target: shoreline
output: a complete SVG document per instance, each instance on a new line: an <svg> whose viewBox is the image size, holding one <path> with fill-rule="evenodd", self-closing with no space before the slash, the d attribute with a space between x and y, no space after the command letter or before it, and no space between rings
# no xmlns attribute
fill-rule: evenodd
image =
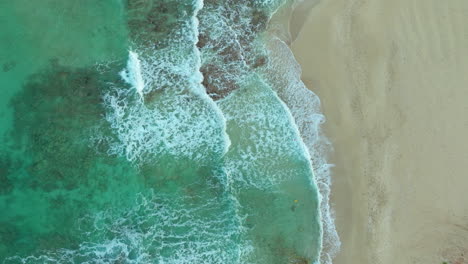
<svg viewBox="0 0 468 264"><path fill-rule="evenodd" d="M468 10L468 3L458 0L447 3L431 0L424 2L400 0L391 1L377 0L371 2L338 0L320 1L309 10L305 20L290 23L293 32L299 32L290 46L302 69L302 81L321 98L323 112L327 120L323 129L335 148L330 161L336 166L332 169L332 188L331 203L336 212L336 223L343 247L333 262L337 264L354 263L443 263L459 264L468 262L468 196L464 195L468 180L465 176L468 144L464 135L468 134L468 112L465 101L468 97L466 73L468 62L462 59L468 57L468 32L465 28L468 18L462 14Z"/></svg>
<svg viewBox="0 0 468 264"><path fill-rule="evenodd" d="M301 81L301 68L291 49L291 42L294 38L295 33L290 30L292 26L302 27L303 23L294 15L300 8L303 15L317 4L317 0L299 3L291 1L283 6L274 14L269 23L268 33L269 37L269 49L272 54L274 70L269 74L287 80L277 92L292 113L308 155L310 159L314 177L313 181L319 191L320 207L320 219L322 229L320 263L325 264L331 264L333 259L339 251L341 243L336 229L333 209L330 205L330 189L331 181L329 157L333 149L323 130L322 124L324 119L318 96Z"/></svg>

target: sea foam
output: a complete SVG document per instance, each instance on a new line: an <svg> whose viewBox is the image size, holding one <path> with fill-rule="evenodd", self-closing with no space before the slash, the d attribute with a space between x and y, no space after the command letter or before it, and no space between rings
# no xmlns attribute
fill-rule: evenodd
<svg viewBox="0 0 468 264"><path fill-rule="evenodd" d="M320 108L320 100L317 95L307 88L301 80L301 69L299 64L295 61L294 56L286 43L277 37L272 36L268 41L268 49L270 60L268 66L263 69L263 75L269 84L271 84L282 100L286 103L292 114L300 132L302 138L310 154L314 170L314 174L321 196L320 208L323 226L323 249L321 259L322 264L330 264L338 252L341 243L335 227L333 210L330 207L330 198L331 174L330 169L332 165L328 163L327 158L332 149L331 144L321 130L321 126L325 120Z"/></svg>
<svg viewBox="0 0 468 264"><path fill-rule="evenodd" d="M133 86L140 97L143 100L145 84L143 79L140 60L138 59L138 55L137 53L133 51L129 51L129 57L127 65L127 69L120 72L120 74L123 80L124 80L129 84Z"/></svg>
<svg viewBox="0 0 468 264"><path fill-rule="evenodd" d="M232 196L210 197L205 194L194 197L178 197L162 193L150 192L146 194L140 194L136 201L135 206L124 212L116 214L111 209L100 213L86 216L79 221L82 226L86 225L94 227L83 234L82 241L77 248L62 248L54 250L42 251L39 255L24 257L11 257L5 260L4 264L22 263L26 264L59 263L65 264L84 263L96 264L101 263L127 263L131 264L150 263L184 264L203 263L209 264L232 263L245 263L243 259L252 249L251 242L244 237L245 230L241 224L242 219L237 216L236 208L238 204Z"/></svg>
<svg viewBox="0 0 468 264"><path fill-rule="evenodd" d="M228 129L232 144L226 156L226 168L237 190L254 188L271 192L279 189L286 183L294 185L294 181L308 175L310 188L314 189L317 184L312 172L311 157L308 149L300 136L302 132L311 133L310 129L316 129L315 123L308 124L307 131L302 130L296 125L297 117L290 111L288 102L284 102L277 90L279 83L275 83L265 75L262 69L269 66L267 61L276 55L268 52L265 39L261 33L266 14L273 13L282 1L255 1L251 3L227 1L222 5L207 6L204 10L201 20L206 27L200 32L211 41L203 42L202 57L209 79L208 85L216 91L215 97L227 119ZM300 170L290 164L302 164L308 169ZM322 118L319 109L315 109L314 118ZM307 99L314 99L309 103L314 103L315 98L308 95ZM281 160L277 154L281 152ZM307 104L304 99L301 103ZM309 195L315 196L312 191ZM317 247L322 247L318 242Z"/></svg>
<svg viewBox="0 0 468 264"><path fill-rule="evenodd" d="M109 144L108 153L114 155L122 155L132 162L155 161L164 156L171 156L177 159L182 159L186 158L207 163L215 155L226 153L230 143L225 131L225 120L217 105L207 96L201 83L203 77L199 71L201 62L200 54L195 45L198 40L198 20L196 16L202 6L202 1L195 1L194 6L194 15L179 23L180 30L166 37L171 45L164 48L140 45L129 53L127 68L120 73L123 80L128 83L130 88L117 83L111 84L109 89L103 96L104 104L107 110L105 117L114 132L114 137L106 137Z"/></svg>
<svg viewBox="0 0 468 264"><path fill-rule="evenodd" d="M150 11L150 15L139 17L144 23L151 24L151 31L144 31L132 41L125 68L117 76L122 80L115 80L102 90L102 102L105 111L102 134L98 139L106 143L108 156L103 155L99 157L107 162L130 164L143 167L135 176L139 190L143 190L136 201L125 200L125 206L98 208L85 207L90 213L78 221L67 247L34 248L34 256L9 258L6 263L166 263L174 264L197 263L217 264L222 263L303 263L317 260L320 249L321 231L318 195L309 154L303 143L295 114L274 83L263 75L262 68L273 55L267 54L262 37L269 17L281 4L282 0L246 1L229 0L217 5L208 0L203 11L201 1L158 0L154 1L128 1ZM202 84L203 80L217 88L218 97L209 96ZM169 21L170 28L159 28L161 20ZM170 19L166 19L170 12L178 13ZM183 181L184 176L191 177L190 181ZM209 34L210 42L202 38ZM105 183L97 188L108 188ZM180 163L186 165L178 171Z"/></svg>
<svg viewBox="0 0 468 264"><path fill-rule="evenodd" d="M329 200L331 180L330 169L332 165L328 163L327 157L333 147L323 134L320 127L325 120L320 108L320 101L317 95L307 88L300 78L301 70L288 46L277 37L258 33L258 27L252 24L252 15L257 16L257 20L263 18L261 14L252 12L252 6L266 10L270 17L287 1L264 0L251 2L247 4L241 1L236 2L228 1L223 5L208 6L204 11L200 19L204 25L211 25L201 30L202 35L210 37L211 42L205 43L202 49L203 62L210 69L215 69L218 74L209 75L210 84L218 88L222 92L236 86L243 87L243 76L248 76L254 71L259 73L265 85L269 86L278 96L280 101L284 102L285 108L291 115L290 125L297 128L300 135L299 142L304 144L304 156L309 157L313 167L314 175L312 179L313 185L317 185L320 192L320 207L323 227L322 250L321 263L329 263L339 250L340 242L334 223L333 212L330 207ZM264 146L272 147L279 144L274 140L288 140L295 143L294 137L277 138L271 135L261 135L256 127L256 136L251 141L252 147L240 151L240 160L233 160L230 165L236 173L230 175L241 175L241 171L249 172L262 171L254 167L268 150ZM239 115L238 124L247 123L253 128L262 123L262 114L267 108L262 109L259 102L264 100L261 96L249 99L249 105L245 106L241 103L233 104L233 100L229 94L225 99L221 99L219 103L227 118L228 122ZM273 186L285 178L283 173L273 173L266 177L260 177L258 182L253 177L239 177L246 184L260 187ZM251 116L256 116L257 120L249 123ZM242 117L244 108L247 115ZM236 92L232 92L232 96L237 96ZM231 139L234 143L235 139L231 134ZM258 61L265 63L263 67ZM210 65L220 65L215 67Z"/></svg>
<svg viewBox="0 0 468 264"><path fill-rule="evenodd" d="M268 243L269 239L284 239L280 245L295 254L286 256L296 261L317 260L321 237L320 216L328 224L328 193L323 191L328 185L327 178L321 181L319 172L328 170L319 150L314 150L320 137L318 126L323 118L317 106L318 100L298 81L296 63L287 64L284 69L276 67L278 54L269 53L261 34L264 24L252 25L252 14L258 15L260 21L281 5L282 1L266 1L247 2L227 1L228 5L204 6L201 0L194 2L193 14L181 20L176 31L169 31L167 46L134 44L128 55L127 66L120 73L123 82L112 82L103 94L103 102L106 112L104 117L111 130L111 135L103 135L110 155L122 156L135 164L157 164L162 158L171 157L176 164L179 159L188 159L200 166L220 161L223 167L220 178L224 186L222 198L206 196L211 190L199 190L203 202L195 202L199 197L177 197L159 193L142 197L134 208L121 215L108 212L90 216L96 227L87 234L103 232L103 237L85 237L78 249L61 249L38 256L20 259L25 263L61 262L67 259L96 259L96 264L112 261L171 263L250 263L256 258L262 264L262 257L269 259L275 251ZM225 93L215 103L201 84L204 78L219 88L218 92ZM297 212L290 204L299 192L306 202ZM201 48L196 46L209 31L212 42ZM298 246L296 241L283 233L301 236L309 241ZM247 217L263 220L250 227L246 228ZM317 183L321 193L321 214L315 210L318 202ZM281 75L288 72L287 79L275 79L267 74ZM201 71L204 65L215 66L216 71ZM266 223L272 224L269 233L261 232ZM314 109L301 112L302 107L311 103ZM299 233L294 223L309 231ZM293 66L293 72L289 74L287 66ZM314 179L311 161L316 167ZM310 221L305 224L301 217ZM267 253L260 257L258 252Z"/></svg>

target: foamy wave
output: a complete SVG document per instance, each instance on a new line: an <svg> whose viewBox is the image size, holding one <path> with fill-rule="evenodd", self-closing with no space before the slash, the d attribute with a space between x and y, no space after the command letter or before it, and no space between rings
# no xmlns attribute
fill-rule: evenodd
<svg viewBox="0 0 468 264"><path fill-rule="evenodd" d="M299 64L295 61L294 57L290 49L283 41L278 38L273 37L269 42L270 61L268 67L264 68L264 76L275 89L280 97L288 106L292 114L299 129L301 136L309 151L314 169L314 174L321 196L321 201L320 205L323 225L323 249L321 259L322 263L326 264L330 263L339 250L341 242L337 233L334 221L334 214L330 206L329 201L331 180L330 169L333 166L327 162L327 158L332 148L331 144L323 134L320 128L325 119L320 110L320 101L317 95L308 89L300 79L301 71Z"/></svg>
<svg viewBox="0 0 468 264"><path fill-rule="evenodd" d="M161 94L156 105L149 107L136 98L133 89L117 88L103 96L107 112L105 118L110 125L117 140L110 140L108 153L114 155L123 155L130 161L155 161L159 158L167 155L180 158L186 158L201 161L208 159L214 154L222 155L226 151L225 146L224 128L212 108L206 104L201 99L189 94L175 96L169 92Z"/></svg>
<svg viewBox="0 0 468 264"><path fill-rule="evenodd" d="M233 143L232 147L226 156L226 166L231 176L242 185L264 189L271 188L287 180L298 177L305 172L294 166L289 169L288 164L300 162L308 163L308 158L301 161L301 152L302 146L300 136L294 129L294 121L288 118L289 114L287 109L267 84L253 74L245 80L245 84L240 90L235 92L229 97L219 102L220 107L225 115L228 123L228 132ZM282 160L278 160L278 153L281 153ZM306 158L305 152L302 157Z"/></svg>
<svg viewBox="0 0 468 264"><path fill-rule="evenodd" d="M114 132L114 138L110 139L110 154L124 155L131 161L157 160L161 156L169 155L175 158L187 158L201 162L210 161L211 155L224 156L228 183L241 188L245 186L264 190L273 188L290 179L303 177L298 175L297 167L287 165L300 163L309 168L312 176L311 159L315 169L315 178L310 178L313 188L317 184L321 194L321 214L323 222L323 264L338 249L339 241L328 204L330 177L325 155L330 145L320 133L319 126L323 121L318 98L304 86L300 79L300 70L284 43L274 41L269 54L262 38L258 36L260 29L251 26L253 10L247 4L243 5L233 1L228 1L235 9L222 5L205 7L199 16L201 24L209 26L199 30L197 16L202 1L198 1L198 7L191 19L184 22L183 30L175 36L167 48L154 48L148 47L137 49L140 71L135 70L135 60L127 65L126 75L122 75L132 87L115 85L103 96L107 111L106 118ZM205 77L222 89L229 89L232 82L239 88L215 104L206 94L200 84L203 77L200 71L202 65L216 65L216 73ZM283 1L270 1L266 0L253 3L274 11ZM199 50L195 46L199 35L209 34L212 41ZM257 65L257 60L263 56L269 57L270 62ZM141 83L129 77L133 72L141 77ZM263 81L254 72L259 67ZM278 160L278 153L282 153L285 160ZM263 11L257 14L261 19L265 19ZM144 84L143 88L136 83ZM230 140L232 144L228 150Z"/></svg>
<svg viewBox="0 0 468 264"><path fill-rule="evenodd" d="M127 69L120 72L120 74L123 80L124 80L129 84L133 86L140 97L143 100L145 84L142 75L141 64L137 53L132 51L129 51L129 58L128 60Z"/></svg>
<svg viewBox="0 0 468 264"><path fill-rule="evenodd" d="M236 209L237 203L232 197L224 195L215 198L199 197L178 197L155 193L139 196L136 206L124 213L116 216L112 211L104 212L82 219L82 225L87 224L94 227L84 234L83 242L76 248L71 249L64 248L52 251L43 252L39 255L24 257L12 257L5 260L5 264L16 263L34 264L53 263L153 263L186 264L201 263L211 264L230 263L245 263L243 259L251 253L253 247L247 239L239 239L244 236L244 230L241 224L242 219L238 217Z"/></svg>
<svg viewBox="0 0 468 264"><path fill-rule="evenodd" d="M180 159L186 158L203 162L207 162L214 156L220 156L226 152L230 144L225 129L225 119L216 104L209 98L201 85L202 77L200 70L201 61L200 54L195 45L198 40L198 21L196 17L202 6L202 1L196 1L194 14L186 20L180 22L180 31L171 33L167 38L171 45L165 48L146 46L130 51L126 69L121 72L122 79L128 83L130 87L117 83L110 85L109 89L103 96L104 105L107 110L105 117L113 132L113 136L96 136L96 140L105 140L109 146L108 154L125 156L129 160L134 162L155 161L164 156L170 156Z"/></svg>
<svg viewBox="0 0 468 264"><path fill-rule="evenodd" d="M260 77L252 73L263 67L275 54L269 54L265 45L263 35L268 19L285 1L227 1L221 5L214 5L206 8L201 19L207 27L200 32L210 40L202 45L203 62L211 72L207 70L209 79L208 85L213 86L221 92L228 90L229 94L218 102L227 120L229 133L232 143L231 147L225 158L227 171L236 187L242 187L273 190L283 183L293 179L299 179L304 176L304 169L300 173L296 164L301 163L310 170L311 187L315 188L316 184L310 163L312 159L299 133L304 132L300 127L296 126L297 116L290 111L288 102L283 103L284 99L278 92L279 98L275 92L281 83L275 83L265 75ZM317 109L315 117L322 117ZM316 99L309 96L302 99ZM281 158L278 158L278 153L282 153ZM311 102L303 101L304 105ZM267 80L266 84L261 79ZM311 124L306 124L309 129Z"/></svg>

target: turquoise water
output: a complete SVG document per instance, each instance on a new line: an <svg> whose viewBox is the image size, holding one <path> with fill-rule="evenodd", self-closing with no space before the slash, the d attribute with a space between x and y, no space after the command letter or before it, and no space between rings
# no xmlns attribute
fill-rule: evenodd
<svg viewBox="0 0 468 264"><path fill-rule="evenodd" d="M0 2L0 66L0 84L2 95L0 99L0 183L0 263L318 263L323 256L325 207L317 183L322 174L314 175L311 163L320 160L320 150L312 151L319 135L313 134L321 120L316 98L304 87L297 86L297 73L288 72L295 64L283 65L293 57L282 58L273 38L266 31L270 17L284 2L279 0L238 1L146 0L46 0L42 1L9 0ZM309 99L314 108L309 108L297 98ZM308 113L303 120L300 113Z"/></svg>

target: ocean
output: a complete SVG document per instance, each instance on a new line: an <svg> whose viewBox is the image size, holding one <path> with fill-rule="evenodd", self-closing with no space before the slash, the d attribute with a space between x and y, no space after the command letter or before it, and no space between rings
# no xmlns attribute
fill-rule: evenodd
<svg viewBox="0 0 468 264"><path fill-rule="evenodd" d="M300 81L300 70L286 43L268 31L270 19L278 10L294 3L281 0L48 0L39 1L8 0L0 2L0 90L0 213L0 263L205 263L209 264L252 263L329 263L338 242L328 202L329 188L329 165L326 160L329 143L319 130L324 117L320 112L320 100Z"/></svg>

